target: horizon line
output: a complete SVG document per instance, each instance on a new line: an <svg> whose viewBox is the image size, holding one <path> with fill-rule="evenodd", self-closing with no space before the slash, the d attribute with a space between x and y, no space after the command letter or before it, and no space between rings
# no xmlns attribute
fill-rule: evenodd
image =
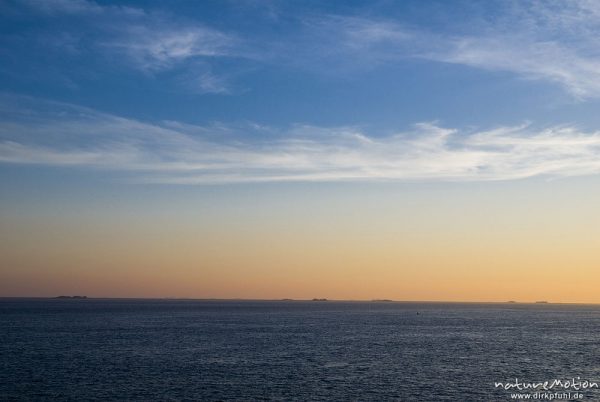
<svg viewBox="0 0 600 402"><path fill-rule="evenodd" d="M382 303L409 303L456 304L556 304L569 304L600 305L600 302L555 302L546 300L528 301L509 300L503 301L484 301L472 300L468 301L460 300L405 300L383 299L339 299L317 298L306 299L282 298L208 298L186 297L112 297L77 295L58 295L56 296L0 296L0 300L11 299L37 299L60 300L148 300L191 301L254 301L275 302L279 301L298 302L359 302Z"/></svg>

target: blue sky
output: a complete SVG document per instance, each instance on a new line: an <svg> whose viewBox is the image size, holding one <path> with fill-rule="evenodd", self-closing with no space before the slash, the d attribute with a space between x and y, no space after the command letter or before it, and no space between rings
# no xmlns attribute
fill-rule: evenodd
<svg viewBox="0 0 600 402"><path fill-rule="evenodd" d="M1 1L0 132L0 169L26 169L30 165L87 172L139 183L200 184L248 182L512 180L538 176L560 177L596 174L600 168L597 106L600 95L600 49L596 41L600 7L589 1L555 2L269 2L96 2L83 0Z"/></svg>

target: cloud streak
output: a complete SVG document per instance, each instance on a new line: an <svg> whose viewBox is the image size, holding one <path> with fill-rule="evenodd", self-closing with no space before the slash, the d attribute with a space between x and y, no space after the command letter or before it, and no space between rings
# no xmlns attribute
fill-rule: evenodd
<svg viewBox="0 0 600 402"><path fill-rule="evenodd" d="M566 2L545 1L531 5L524 3L499 3L491 20L472 13L468 26L460 21L446 22L442 31L434 31L418 26L409 27L396 20L378 18L359 18L352 16L331 16L314 20L308 26L320 33L324 57L331 55L346 59L353 58L364 64L395 63L403 59L415 58L462 65L484 70L511 72L524 79L550 82L560 86L574 97L580 99L600 97L600 46L596 39L600 33L600 6L594 2L582 0ZM468 8L460 11L468 13Z"/></svg>
<svg viewBox="0 0 600 402"><path fill-rule="evenodd" d="M539 80L555 83L578 99L595 98L600 96L600 48L596 39L600 30L600 8L597 3L584 0L566 2L547 1L537 4L516 4L506 10L503 16L486 24L486 28L472 34L450 38L445 49L439 49L427 55L433 60L460 64L482 69L512 72L526 79Z"/></svg>
<svg viewBox="0 0 600 402"><path fill-rule="evenodd" d="M241 182L423 180L465 181L482 180L508 180L539 176L557 177L596 174L600 173L600 132L583 132L571 126L564 126L536 129L530 125L506 126L486 131L464 131L446 128L434 123L417 123L411 129L385 136L370 135L357 127L319 127L307 125L294 125L284 130L248 124L243 126L225 125L199 126L170 122L151 124L102 113L71 105L20 98L19 102L4 103L0 112L0 163L29 164L100 169L126 172L140 182L194 184Z"/></svg>
<svg viewBox="0 0 600 402"><path fill-rule="evenodd" d="M310 7L280 20L261 21L271 29L248 31L234 28L217 29L208 22L155 9L102 4L85 0L53 0L45 1L21 0L16 2L26 10L44 18L64 17L72 18L74 29L62 23L53 26L53 36L43 29L37 33L43 42L51 41L55 46L38 49L43 52L63 51L74 58L78 54L97 57L100 65L107 62L144 72L147 77L185 76L186 82L200 93L232 94L224 61L235 59L235 65L287 68L294 66L321 74L339 75L346 71L356 73L383 64L401 63L409 58L456 64L484 70L510 72L523 79L554 83L578 99L600 98L600 45L596 39L600 33L600 7L596 2L580 0L566 2L544 1L533 4L492 2L493 13L483 14L474 6L464 5L443 10L450 15L457 11L462 18L446 18L439 24L409 24L401 18L388 18L374 5L369 13L337 15L321 10L309 12ZM5 46L22 47L22 43L10 38Z"/></svg>
<svg viewBox="0 0 600 402"><path fill-rule="evenodd" d="M189 27L164 27L159 29L142 25L128 27L120 37L103 45L125 55L141 70L149 72L154 72L171 68L177 64L193 58L210 58L230 55L235 39L230 35L203 26Z"/></svg>
<svg viewBox="0 0 600 402"><path fill-rule="evenodd" d="M422 57L444 62L464 65L488 70L513 72L526 79L547 81L555 83L561 86L574 97L581 99L600 96L600 58L593 54L586 54L583 50L553 42L536 41L529 38L517 35L478 38L474 37L457 38L450 42L444 51L423 52Z"/></svg>
<svg viewBox="0 0 600 402"><path fill-rule="evenodd" d="M45 46L39 50L53 55L62 54L79 61L88 57L96 61L96 65L87 65L93 70L106 68L106 62L110 63L109 70L115 65L143 72L148 79L167 72L177 77L177 82L185 78L186 84L198 89L194 92L226 94L230 92L229 85L224 74L209 67L219 58L244 58L245 54L239 39L234 33L225 32L182 16L173 15L164 11L117 5L103 5L87 0L52 0L46 1L20 0L15 3L37 18L45 19L41 25L48 24L53 27L51 36L45 29L31 30L21 39L34 43L51 43L52 47ZM14 47L23 46L9 37L7 45ZM58 23L56 17L69 19L70 24Z"/></svg>

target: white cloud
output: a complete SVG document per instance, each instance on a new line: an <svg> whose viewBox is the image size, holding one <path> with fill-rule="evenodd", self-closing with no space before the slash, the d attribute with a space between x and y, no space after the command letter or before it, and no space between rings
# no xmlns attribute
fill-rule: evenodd
<svg viewBox="0 0 600 402"><path fill-rule="evenodd" d="M336 16L317 20L308 26L317 28L321 37L322 57L343 55L345 60L353 58L353 63L372 64L383 62L395 63L404 58L418 58L441 62L458 64L486 70L511 72L525 79L546 81L559 85L578 99L600 97L600 42L596 39L600 33L600 7L597 2L581 0L565 2L547 1L531 3L495 3L494 7L498 8L492 18L480 16L468 8L461 9L462 19L449 19L436 30L416 26L408 27L394 20L358 18L353 16Z"/></svg>
<svg viewBox="0 0 600 402"><path fill-rule="evenodd" d="M385 137L370 135L355 127L321 127L297 125L285 130L249 125L242 127L220 125L203 127L171 122L151 124L100 113L88 109L57 103L43 103L21 98L17 107L4 104L0 110L0 162L104 169L132 172L138 181L151 182L199 184L218 182L382 180L509 180L543 175L553 177L596 174L600 173L600 132L585 132L571 126L565 126L536 129L530 125L500 127L487 131L465 131L445 128L433 123L419 123L409 130Z"/></svg>
<svg viewBox="0 0 600 402"><path fill-rule="evenodd" d="M334 41L342 44L350 48L358 49L362 49L383 44L396 44L400 41L408 40L411 36L407 30L401 27L397 24L389 21L380 21L352 16L348 17L336 16L328 16L324 18L315 19L304 21L310 29L318 29L319 33L327 35Z"/></svg>
<svg viewBox="0 0 600 402"><path fill-rule="evenodd" d="M596 39L600 33L600 3L589 0L524 2L493 2L493 16L477 12L478 7L464 3L460 8L449 6L447 18L427 20L435 23L409 26L391 18L366 16L377 15L377 6L361 16L302 13L275 21L284 25L283 35L261 34L259 29L253 36L221 31L186 17L138 7L99 4L90 0L19 0L29 9L48 15L64 14L85 20L91 31L61 32L66 40L55 41L74 54L74 48L97 51L100 47L111 60L148 73L155 73L173 69L176 74L190 76L191 83L204 93L229 93L229 86L225 84L224 72L214 62L217 58L231 57L264 64L273 64L285 67L298 66L320 73L340 75L345 71L355 71L383 63L395 63L406 58L419 58L439 62L458 64L486 70L511 72L522 78L555 83L579 99L600 97L600 43ZM210 74L193 70L201 63L211 64ZM68 23L61 30L69 30Z"/></svg>
<svg viewBox="0 0 600 402"><path fill-rule="evenodd" d="M595 97L600 96L600 58L593 54L586 54L582 50L572 46L565 46L556 42L547 42L537 41L518 35L508 35L500 37L477 38L473 37L459 38L449 42L445 50L429 52L423 52L422 57L445 62L465 65L489 70L506 71L515 73L526 79L541 80L557 83L577 98Z"/></svg>
<svg viewBox="0 0 600 402"><path fill-rule="evenodd" d="M424 56L436 60L491 70L513 72L526 79L542 80L558 84L574 96L581 99L600 96L600 45L596 39L600 31L600 9L597 2L575 1L565 2L547 1L534 4L516 3L507 9L504 14L489 21L485 28L467 35L453 37L446 41L444 48L439 48L429 53L424 52Z"/></svg>
<svg viewBox="0 0 600 402"><path fill-rule="evenodd" d="M146 71L156 71L171 68L177 64L192 58L203 57L217 57L229 55L235 41L233 37L224 33L203 26L185 27L166 26L162 27L140 25L128 27L115 41L105 42L105 46L124 54L133 62L136 67Z"/></svg>
<svg viewBox="0 0 600 402"><path fill-rule="evenodd" d="M142 8L117 5L103 5L90 0L19 0L20 4L30 11L48 18L59 16L77 19L77 23L61 24L53 35L48 35L47 31L39 30L37 42L52 44L52 50L73 55L78 53L91 54L120 65L152 74L173 69L178 77L187 76L191 77L189 84L197 87L201 93L227 93L224 79L219 72L206 73L204 66L219 57L242 57L238 41L235 35L214 29L190 19L155 10L146 11ZM198 71L193 71L197 66L202 66Z"/></svg>
<svg viewBox="0 0 600 402"><path fill-rule="evenodd" d="M228 83L224 77L217 76L209 72L204 72L198 76L196 80L192 80L191 83L192 87L196 83L196 92L201 93L226 94L230 94L230 89Z"/></svg>

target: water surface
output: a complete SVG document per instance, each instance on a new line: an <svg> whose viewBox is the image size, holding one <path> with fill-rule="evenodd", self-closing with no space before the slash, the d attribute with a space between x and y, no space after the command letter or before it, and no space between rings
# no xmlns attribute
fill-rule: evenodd
<svg viewBox="0 0 600 402"><path fill-rule="evenodd" d="M539 304L481 304L358 302L127 300L104 300L0 299L0 399L5 400L279 400L412 400L428 401L509 400L510 392L494 388L494 382L518 379L537 381L577 377L600 382L600 306ZM587 400L600 400L600 391L595 389L582 391Z"/></svg>

